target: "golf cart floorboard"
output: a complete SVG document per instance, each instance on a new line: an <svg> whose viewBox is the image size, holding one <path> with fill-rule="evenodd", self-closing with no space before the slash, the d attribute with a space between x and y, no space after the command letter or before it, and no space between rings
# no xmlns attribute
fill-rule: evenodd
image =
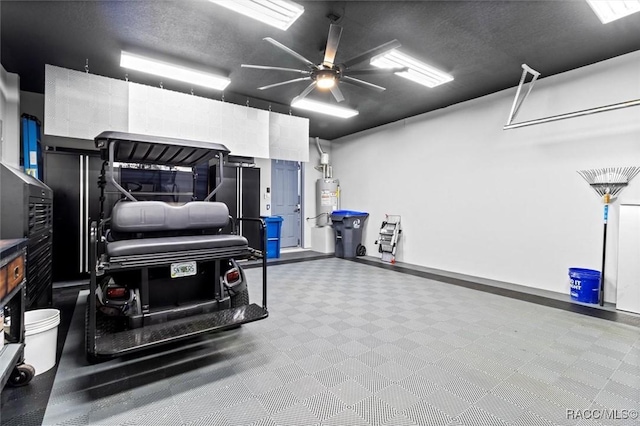
<svg viewBox="0 0 640 426"><path fill-rule="evenodd" d="M268 311L255 303L234 308L182 318L165 323L146 326L139 328L115 332L110 332L99 327L95 343L96 357L111 357L168 343L196 336L201 334L219 331L238 325L263 319L268 316ZM99 321L104 326L107 321Z"/></svg>

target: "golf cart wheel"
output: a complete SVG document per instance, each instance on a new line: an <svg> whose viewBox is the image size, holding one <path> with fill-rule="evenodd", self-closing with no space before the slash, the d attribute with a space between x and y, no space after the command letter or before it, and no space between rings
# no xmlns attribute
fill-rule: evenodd
<svg viewBox="0 0 640 426"><path fill-rule="evenodd" d="M365 256L366 254L366 248L364 245L360 244L357 247L356 251L356 255L359 256Z"/></svg>
<svg viewBox="0 0 640 426"><path fill-rule="evenodd" d="M8 380L8 384L13 387L19 387L27 385L31 381L35 375L35 368L28 364L21 364L14 367L14 368Z"/></svg>
<svg viewBox="0 0 640 426"><path fill-rule="evenodd" d="M231 307L234 308L242 306L249 305L249 295L248 290L246 287L244 290L235 294L230 297Z"/></svg>

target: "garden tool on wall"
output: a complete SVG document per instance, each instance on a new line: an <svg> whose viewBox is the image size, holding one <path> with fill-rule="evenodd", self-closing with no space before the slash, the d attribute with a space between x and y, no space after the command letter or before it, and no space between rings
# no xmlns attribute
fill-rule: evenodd
<svg viewBox="0 0 640 426"><path fill-rule="evenodd" d="M606 249L607 229L609 209L609 204L619 195L622 190L640 171L640 167L619 167L615 168L607 168L577 171L583 177L602 199L604 203L604 219L603 242L602 265L599 292L599 304L603 307L604 301L604 287L605 271Z"/></svg>

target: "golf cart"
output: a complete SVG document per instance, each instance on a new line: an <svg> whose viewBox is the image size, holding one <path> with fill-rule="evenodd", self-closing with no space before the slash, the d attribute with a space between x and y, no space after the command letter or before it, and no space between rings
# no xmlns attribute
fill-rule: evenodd
<svg viewBox="0 0 640 426"><path fill-rule="evenodd" d="M103 163L98 183L101 192L99 221L93 221L90 226L90 248L91 276L86 315L86 350L89 361L118 356L196 336L237 327L242 324L264 319L269 315L266 306L267 279L264 220L257 218L231 218L226 203L211 201L223 182L223 176L203 201L195 200L196 166L217 158L222 174L224 157L230 152L223 144L116 132L103 132L95 138L96 147L100 150ZM164 167L168 168L187 167L192 169L194 186L191 201L180 203L149 200L152 193L127 190L116 179L115 163L150 168ZM250 303L246 276L237 260L262 258L262 306ZM252 248L245 237L236 234L236 220L251 223L260 228L261 248ZM106 185L122 195L110 210L110 217L105 217ZM231 224L231 234L222 232ZM167 199L166 194L158 194L160 199Z"/></svg>

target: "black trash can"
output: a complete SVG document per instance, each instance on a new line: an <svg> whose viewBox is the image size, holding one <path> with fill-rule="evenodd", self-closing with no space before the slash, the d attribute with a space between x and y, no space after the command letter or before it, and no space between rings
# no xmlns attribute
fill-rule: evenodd
<svg viewBox="0 0 640 426"><path fill-rule="evenodd" d="M365 212L346 210L336 210L331 213L332 226L334 230L335 242L335 256L343 258L355 258L358 253L358 249L362 241L362 232L364 224L369 214Z"/></svg>

